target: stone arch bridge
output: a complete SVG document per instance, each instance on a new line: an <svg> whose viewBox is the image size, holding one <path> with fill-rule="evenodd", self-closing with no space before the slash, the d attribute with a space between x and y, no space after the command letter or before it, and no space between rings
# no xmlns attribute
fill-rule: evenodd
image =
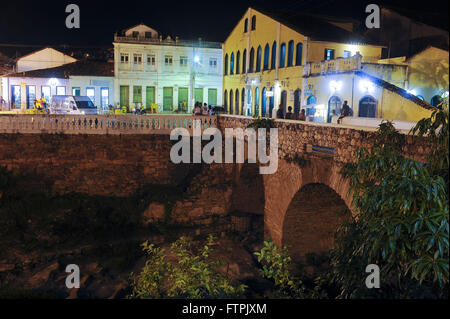
<svg viewBox="0 0 450 319"><path fill-rule="evenodd" d="M213 164L192 179L193 187L199 188L198 194L176 204L172 212L173 218L179 221L190 221L215 215L221 216L237 211L264 216L264 234L279 245L289 245L294 259L301 259L306 253L327 251L333 245L333 233L347 215L340 213L348 209L352 214L351 197L347 196L349 184L339 173L343 164L354 161L353 152L359 147L372 148L374 128L327 124L322 124L285 120L274 120L279 132L279 162L277 172L271 175L259 175L259 164ZM189 165L180 166L170 162L169 152L172 145L167 135L174 127L185 127L192 131L192 116L66 116L53 117L24 115L20 116L0 116L0 165L27 172L32 172L51 182L52 191L60 193L75 191L93 194L126 196L147 183L163 184L180 182L189 176ZM202 127L218 127L223 133L225 128L246 128L253 119L241 116L221 115L217 117L202 117ZM429 151L422 140L409 136L403 152L408 156L422 162Z"/></svg>

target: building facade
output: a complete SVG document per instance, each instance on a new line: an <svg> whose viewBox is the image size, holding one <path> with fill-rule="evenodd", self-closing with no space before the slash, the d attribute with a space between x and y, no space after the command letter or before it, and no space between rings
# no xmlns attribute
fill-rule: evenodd
<svg viewBox="0 0 450 319"><path fill-rule="evenodd" d="M53 95L63 95L88 96L98 108L108 109L108 105L113 104L114 88L113 63L103 62L104 61L82 60L51 68L34 70L9 74L2 76L0 80L2 82L3 96L10 110L22 110L34 108L34 100L43 97L50 102Z"/></svg>
<svg viewBox="0 0 450 319"><path fill-rule="evenodd" d="M305 66L303 75L306 88L313 100L305 106L306 112L311 121L331 123L334 116L340 115L340 110L345 100L352 110L352 116L356 118L378 118L391 119L414 122L422 118L430 116L433 107L407 90L408 86L406 66L385 64L362 63L362 56L358 54L350 58L341 58L319 62L309 63Z"/></svg>
<svg viewBox="0 0 450 319"><path fill-rule="evenodd" d="M156 104L159 112L166 111L182 110L189 111L197 101L211 105L221 105L222 97L222 51L221 44L216 42L194 41L187 41L169 38L163 39L157 31L144 25L138 25L127 30L121 35L115 35L114 42L114 65L115 75L114 82L115 102L130 109L136 106L142 105L148 108Z"/></svg>
<svg viewBox="0 0 450 319"><path fill-rule="evenodd" d="M417 78L413 64L418 65L419 56L414 63L403 58L382 60L382 52L387 48L369 42L347 28L342 28L316 16L311 16L300 14L271 12L249 8L224 43L224 82L223 103L230 113L251 116L269 116L274 117L278 108L282 107L284 113L291 108L295 118L304 108L308 120L318 122L330 122L333 114L339 115L344 101L351 105L354 117L394 119L408 121L417 121L430 113L432 108L430 101L418 95L418 91L410 88L424 86ZM448 87L448 68L442 72L444 79L446 74ZM436 64L445 65L442 59L437 59ZM436 84L431 85L436 90Z"/></svg>
<svg viewBox="0 0 450 319"><path fill-rule="evenodd" d="M323 60L329 60L339 57L349 57L360 51L366 62L375 62L380 59L383 47L374 45L356 44L361 42L357 36L353 38L350 32L315 18L301 15L297 16L289 15L289 21L285 21L285 16L249 8L237 24L224 43L224 102L230 113L246 115L273 115L281 104L286 112L287 106L292 106L294 113L298 114L302 105L307 104L312 98L310 93L304 85L303 76L303 67L309 62L319 62ZM348 40L343 43L338 42L338 38ZM301 20L302 25L293 25ZM336 40L331 39L335 34Z"/></svg>

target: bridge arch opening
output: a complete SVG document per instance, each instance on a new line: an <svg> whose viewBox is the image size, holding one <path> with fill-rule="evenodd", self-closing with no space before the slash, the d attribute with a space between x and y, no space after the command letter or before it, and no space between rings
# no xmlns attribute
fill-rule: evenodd
<svg viewBox="0 0 450 319"><path fill-rule="evenodd" d="M288 246L290 257L296 262L305 263L307 254L315 254L320 255L327 254L334 244L334 236L337 229L345 220L350 218L351 214L344 200L331 188L325 184L317 183L312 183L304 186L295 194L289 205L283 222L282 243L283 246Z"/></svg>

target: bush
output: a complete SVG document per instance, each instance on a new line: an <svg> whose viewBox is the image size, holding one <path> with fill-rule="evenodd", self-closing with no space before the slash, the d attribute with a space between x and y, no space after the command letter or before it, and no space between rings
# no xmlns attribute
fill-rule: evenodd
<svg viewBox="0 0 450 319"><path fill-rule="evenodd" d="M234 284L231 279L217 271L216 269L221 263L218 261L212 261L210 255L215 244L212 236L210 236L205 244L196 251L191 242L183 236L171 245L171 250L176 256L175 265L167 260L166 249L155 247L153 244L143 243L143 249L150 257L147 261L141 272L132 281L132 293L129 298L189 298L193 299L208 298L231 298L240 297L244 292L247 286L240 284ZM135 274L131 274L132 279Z"/></svg>

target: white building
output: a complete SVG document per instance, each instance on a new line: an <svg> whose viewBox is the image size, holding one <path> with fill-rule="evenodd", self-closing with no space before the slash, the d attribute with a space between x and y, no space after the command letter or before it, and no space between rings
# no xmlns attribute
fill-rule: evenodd
<svg viewBox="0 0 450 319"><path fill-rule="evenodd" d="M43 97L49 102L53 95L78 95L89 96L96 106L107 108L108 104L113 104L114 91L114 84L113 63L89 60L82 60L66 64L57 67L20 72L6 75L1 77L3 96L10 109L30 109L34 108L34 100Z"/></svg>
<svg viewBox="0 0 450 319"><path fill-rule="evenodd" d="M114 83L115 101L130 108L141 104L148 108L154 103L158 104L159 111L172 111L176 109L185 101L190 110L196 101L213 105L221 105L222 97L222 51L221 44L216 42L194 41L185 41L168 37L164 39L159 35L157 31L147 26L141 24L126 30L122 35L114 35L114 69L115 79Z"/></svg>

